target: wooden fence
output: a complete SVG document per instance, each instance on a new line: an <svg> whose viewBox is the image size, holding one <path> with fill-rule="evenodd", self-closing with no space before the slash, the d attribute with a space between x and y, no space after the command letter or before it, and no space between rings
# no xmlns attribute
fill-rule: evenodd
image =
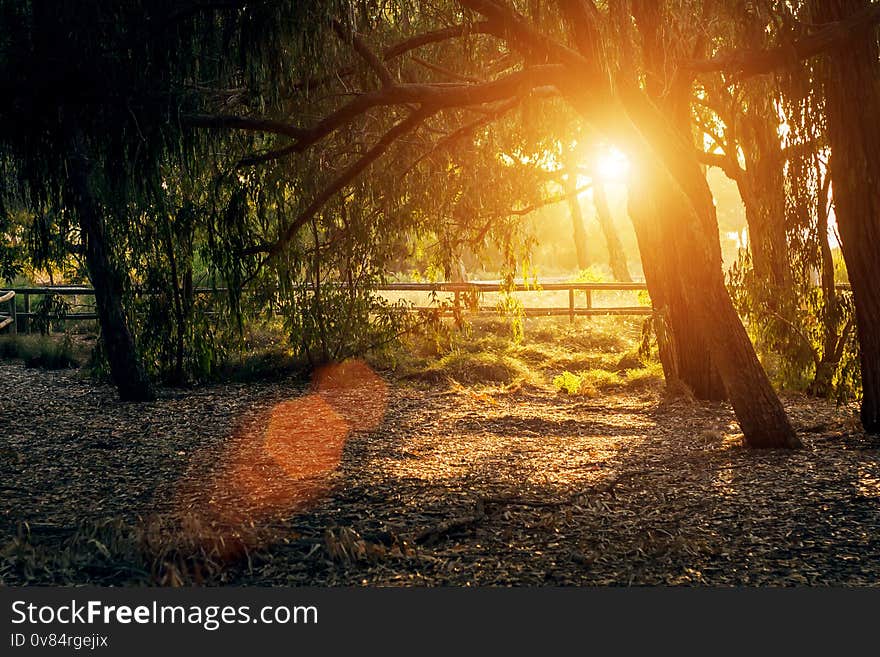
<svg viewBox="0 0 880 657"><path fill-rule="evenodd" d="M517 285L512 292L541 293L567 291L568 305L543 307L525 306L521 311L528 317L568 316L571 322L576 317L607 315L649 315L653 310L647 305L612 305L596 304L595 295L611 292L647 290L644 283L562 283L554 282L526 286ZM484 315L498 313L497 307L479 304L479 294L504 292L507 288L496 282L476 282L456 283L442 282L438 283L391 283L375 288L380 292L400 292L447 293L453 295L450 302L440 305L413 305L412 310L438 309L445 316L453 316L459 313ZM0 302L9 301L11 310L8 316L0 315L0 329L8 326L10 331L30 332L34 318L39 314L32 309L32 298L51 295L66 297L94 296L94 288L82 286L43 286L16 288L0 296ZM84 321L97 319L96 313L90 308L88 312L70 312L57 319L65 321ZM196 294L208 294L225 292L225 288L196 288ZM16 313L16 297L22 300L22 309Z"/></svg>
<svg viewBox="0 0 880 657"><path fill-rule="evenodd" d="M642 282L626 283L584 283L548 282L529 286L519 285L514 287L512 292L537 293L568 291L568 305L543 307L525 306L521 311L528 317L567 316L572 323L576 317L586 317L604 315L650 315L653 311L649 305L612 305L596 304L595 296L603 293L627 291L647 291L646 285ZM453 295L451 301L440 305L413 305L412 310L436 309L444 316L454 316L460 313L471 314L498 314L497 306L480 305L480 294L485 293L500 293L509 289L496 282L466 282L460 283L443 282L439 283L391 283L375 288L380 292L404 292L445 293ZM16 288L6 292L0 291L0 310L3 303L9 303L7 314L0 313L0 330L7 329L11 332L30 332L33 318L38 314L31 309L31 298L35 296L94 296L94 288L82 286L45 286ZM97 320L96 314L92 308L89 312L71 312L57 319L65 321ZM225 292L225 288L203 288L195 288L196 294L209 294ZM23 310L17 312L16 301L19 296L23 301ZM849 290L849 284L837 284L836 289ZM580 297L582 292L583 304L577 304Z"/></svg>
<svg viewBox="0 0 880 657"><path fill-rule="evenodd" d="M8 303L9 309L7 314L0 314L0 330L9 327L10 334L17 332L16 294L14 290L5 292L0 291L0 306L4 303Z"/></svg>
<svg viewBox="0 0 880 657"><path fill-rule="evenodd" d="M619 315L648 315L652 313L652 307L644 305L617 306L613 305L595 305L594 293L626 291L646 291L646 285L640 282L630 283L582 283L554 282L527 286L519 285L513 288L513 292L538 293L564 291L568 292L568 306L544 307L523 307L522 311L528 317L568 316L571 322L577 316ZM378 287L378 291L446 292L454 294L452 305L441 310L445 315L453 315L460 312L468 312L480 314L498 314L497 307L477 304L475 309L463 299L465 295L477 293L499 293L509 289L498 283L468 282L466 283L393 283ZM578 292L583 292L584 305L577 305ZM428 308L423 306L415 306L415 310Z"/></svg>

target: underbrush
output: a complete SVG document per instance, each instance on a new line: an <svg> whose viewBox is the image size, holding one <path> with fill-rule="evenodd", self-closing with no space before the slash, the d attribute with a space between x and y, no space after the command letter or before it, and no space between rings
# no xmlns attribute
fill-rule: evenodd
<svg viewBox="0 0 880 657"><path fill-rule="evenodd" d="M435 382L451 379L463 384L487 383L492 384L509 384L528 380L532 378L533 374L525 363L518 359L507 355L490 352L480 352L454 351L442 357L438 361L411 375L412 378Z"/></svg>
<svg viewBox="0 0 880 657"><path fill-rule="evenodd" d="M522 339L515 339L509 325L496 319L475 322L459 329L448 326L443 334L425 332L409 336L399 348L382 360L373 357L371 364L389 364L392 372L405 380L454 383L467 385L544 386L552 383L556 388L577 390L576 394L591 394L615 388L645 385L663 378L657 362L644 362L639 353L642 325L639 319L610 317L579 320L574 324L549 318L526 319Z"/></svg>
<svg viewBox="0 0 880 657"><path fill-rule="evenodd" d="M309 368L307 361L294 355L286 337L279 329L268 326L255 326L247 330L238 349L232 350L220 362L210 378L215 381L244 383L265 380L273 380L296 375L305 375Z"/></svg>
<svg viewBox="0 0 880 657"><path fill-rule="evenodd" d="M22 360L27 367L32 367L53 370L72 368L78 367L80 363L80 356L70 336L65 335L60 337L39 335L0 336L0 359Z"/></svg>

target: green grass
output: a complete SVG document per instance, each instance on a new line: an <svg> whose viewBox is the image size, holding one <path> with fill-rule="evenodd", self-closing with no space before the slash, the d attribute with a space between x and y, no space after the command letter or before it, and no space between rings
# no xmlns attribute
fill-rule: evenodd
<svg viewBox="0 0 880 657"><path fill-rule="evenodd" d="M414 375L413 378L429 381L441 381L450 379L463 384L511 384L532 379L532 372L522 361L510 356L489 352L453 351Z"/></svg>
<svg viewBox="0 0 880 657"><path fill-rule="evenodd" d="M404 345L382 359L389 370L406 380L433 382L453 381L465 385L507 385L525 383L541 387L551 385L570 394L595 394L607 390L638 387L662 379L658 363L645 363L638 352L641 335L641 319L611 317L580 320L570 325L568 321L548 318L526 319L523 340L512 340L508 326L497 320L476 320L463 331L451 331L441 342L427 335L410 336Z"/></svg>
<svg viewBox="0 0 880 657"><path fill-rule="evenodd" d="M26 366L54 370L78 367L80 362L71 339L67 336L18 335L0 337L0 359L13 360L22 360Z"/></svg>
<svg viewBox="0 0 880 657"><path fill-rule="evenodd" d="M636 368L619 370L615 372L601 369L592 369L577 373L565 371L553 378L553 384L556 389L570 395L582 395L591 397L603 392L628 389L635 389L656 383L663 380L662 368L659 363L652 362Z"/></svg>

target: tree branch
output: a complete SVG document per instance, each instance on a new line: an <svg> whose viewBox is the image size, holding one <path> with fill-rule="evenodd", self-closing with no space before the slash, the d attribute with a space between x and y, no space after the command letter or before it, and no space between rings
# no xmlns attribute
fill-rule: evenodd
<svg viewBox="0 0 880 657"><path fill-rule="evenodd" d="M487 21L475 22L477 23L457 25L428 32L406 39L390 47L384 51L383 57L386 61L393 58L398 57L410 51L427 45L474 34L496 34L497 30L492 29Z"/></svg>
<svg viewBox="0 0 880 657"><path fill-rule="evenodd" d="M309 129L302 129L295 142L287 146L243 159L239 166L250 166L295 153L300 153L372 108L381 106L404 105L417 105L434 111L450 107L475 105L507 99L535 87L542 87L552 83L563 69L556 65L543 65L516 71L496 80L478 84L411 83L399 84L362 94L326 117ZM275 122L265 122L265 132L288 135L289 127L281 123L285 130L281 132L271 129ZM227 117L228 122L237 117Z"/></svg>
<svg viewBox="0 0 880 657"><path fill-rule="evenodd" d="M812 34L774 48L763 50L745 49L737 50L705 60L689 60L682 62L685 67L696 72L724 72L737 73L744 77L771 72L836 48L845 46L855 39L870 31L880 22L880 3L874 3L843 20L827 24Z"/></svg>
<svg viewBox="0 0 880 657"><path fill-rule="evenodd" d="M355 50L365 61L375 73L384 87L390 87L394 85L394 80L390 72L379 57L374 53L363 39L355 32L346 28L338 21L334 19L332 23L334 29L342 41L351 42Z"/></svg>
<svg viewBox="0 0 880 657"><path fill-rule="evenodd" d="M436 30L411 37L391 46L384 51L382 57L383 61L387 62L423 46L441 42L474 34L494 34L487 21L470 24L462 24ZM353 74L356 69L352 65L336 71L334 73L301 81L293 85L293 89L310 89L321 86L335 80L340 80Z"/></svg>
<svg viewBox="0 0 880 657"><path fill-rule="evenodd" d="M702 163L709 166L722 169L728 178L737 182L745 171L738 165L734 165L728 155L718 153L706 152L696 148L697 159Z"/></svg>
<svg viewBox="0 0 880 657"><path fill-rule="evenodd" d="M270 246L262 245L244 251L241 255L254 255L262 252L267 254L263 262L278 256L289 242L293 239L300 228L310 221L334 195L352 182L377 159L382 156L395 141L412 131L435 112L422 110L414 112L405 119L396 124L381 137L372 148L346 169L316 196L312 201L292 222L282 229L278 239Z"/></svg>

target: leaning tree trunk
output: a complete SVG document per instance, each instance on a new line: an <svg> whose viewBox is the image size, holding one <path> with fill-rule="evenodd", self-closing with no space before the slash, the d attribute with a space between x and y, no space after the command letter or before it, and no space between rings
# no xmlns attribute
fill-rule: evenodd
<svg viewBox="0 0 880 657"><path fill-rule="evenodd" d="M791 427L784 410L759 361L744 327L734 308L724 283L716 217L713 203L697 202L678 187L677 182L657 166L648 165L639 174L650 183L650 194L660 208L667 212L661 253L652 257L673 260L666 270L678 276L678 280L667 282L667 288L681 293L675 301L679 317L685 318L695 338L703 341L712 357L711 362L702 364L711 377L716 370L730 399L747 442L751 447L797 447L801 444ZM691 182L695 191L705 180L695 159ZM680 176L686 172L679 169Z"/></svg>
<svg viewBox="0 0 880 657"><path fill-rule="evenodd" d="M863 391L861 418L865 431L880 434L880 122L880 60L876 30L867 30L862 38L847 43L845 48L829 53L822 75L825 91L829 145L831 149L830 168L833 179L834 208L841 240L841 246L852 290L860 351L861 373ZM814 18L823 22L838 21L871 5L867 0L813 0Z"/></svg>
<svg viewBox="0 0 880 657"><path fill-rule="evenodd" d="M598 222L605 238L609 258L609 262L615 281L631 282L632 280L628 269L626 255L612 217L605 188L601 181L594 179L593 188L593 198Z"/></svg>
<svg viewBox="0 0 880 657"><path fill-rule="evenodd" d="M708 345L686 302L685 286L692 284L688 270L682 269L679 251L684 247L678 243L675 214L680 211L680 205L663 203L669 197L663 193L661 183L651 181L645 171L641 171L637 182L630 187L628 208L638 242L646 282L655 312L655 327L661 359L667 384L677 381L685 382L696 398L706 400L724 400L727 395Z"/></svg>
<svg viewBox="0 0 880 657"><path fill-rule="evenodd" d="M103 218L91 186L92 167L80 139L75 139L75 144L68 161L68 169L71 192L71 203L79 222L89 275L95 291L96 307L112 379L118 390L121 399L127 401L146 401L154 399L154 391L137 356L135 345L122 304L122 277L112 261Z"/></svg>
<svg viewBox="0 0 880 657"><path fill-rule="evenodd" d="M750 340L725 288L717 219L713 198L704 174L695 156L693 145L634 83L623 82L617 88L623 106L637 132L629 138L629 148L639 163L636 179L644 182L648 194L654 197L657 207L665 214L662 249L674 259L669 271L678 278L667 285L671 289L677 287L682 293L682 315L693 327L694 331L706 344L734 409L747 442L752 447L797 447L801 445L788 420L786 413L760 363Z"/></svg>
<svg viewBox="0 0 880 657"><path fill-rule="evenodd" d="M758 359L724 284L717 219L713 200L706 179L696 158L692 139L687 139L673 125L667 112L661 111L641 88L636 73L618 75L612 87L601 69L573 70L570 79L562 76L556 86L574 107L630 154L634 168L633 179L647 182L645 190L659 199L670 228L657 242L659 249L674 248L676 254L671 267L663 273L678 280L660 282L660 288L673 289L676 284L684 291L683 307L696 333L708 346L741 426L746 443L753 447L799 447L800 443ZM579 3L566 3L561 6L572 27L578 49L590 59L599 37ZM637 5L647 12L656 11L657 3L645 1ZM682 92L690 90L690 85L675 81ZM648 15L645 19L657 22L661 17ZM652 53L646 41L642 52ZM679 93L678 98L690 98L689 94Z"/></svg>

